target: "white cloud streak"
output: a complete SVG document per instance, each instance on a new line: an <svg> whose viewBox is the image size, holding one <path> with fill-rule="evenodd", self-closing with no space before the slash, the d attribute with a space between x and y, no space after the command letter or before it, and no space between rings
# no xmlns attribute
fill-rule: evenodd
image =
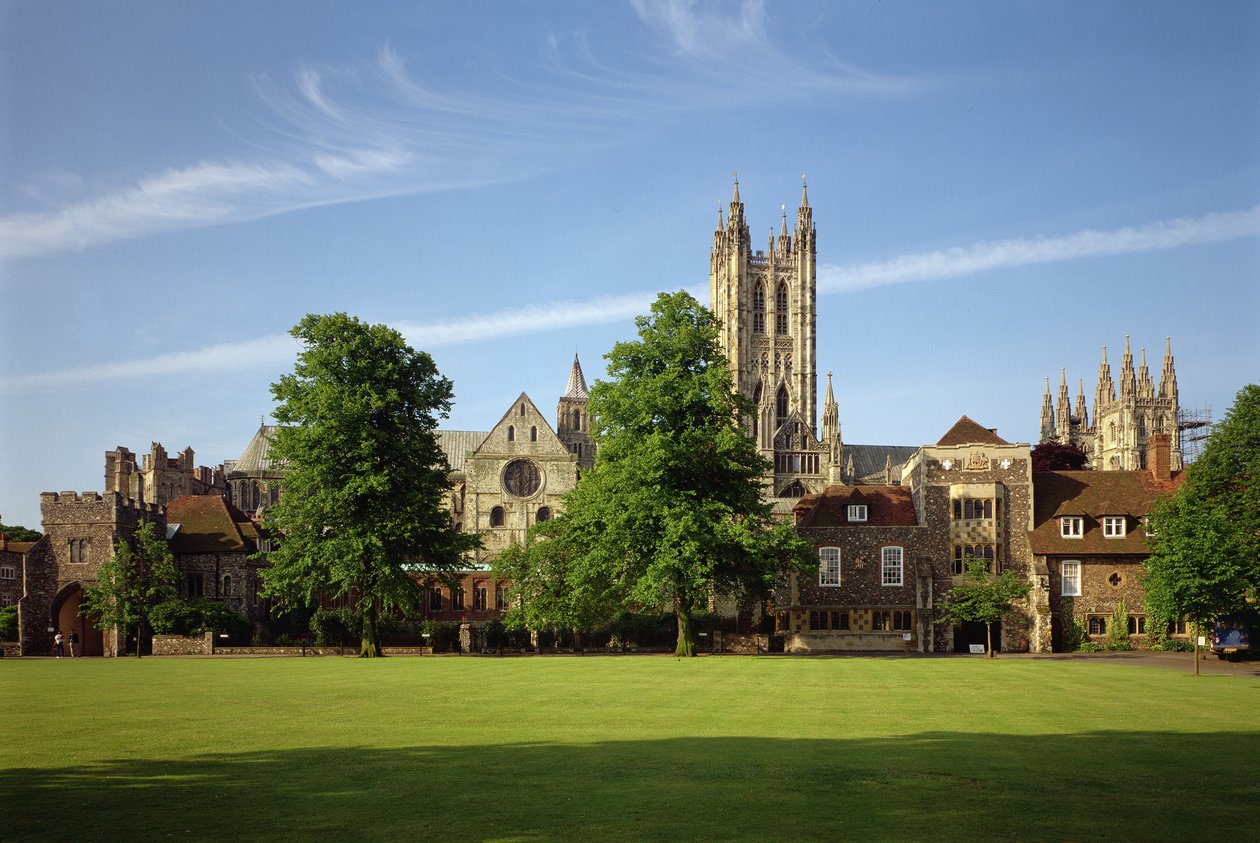
<svg viewBox="0 0 1260 843"><path fill-rule="evenodd" d="M826 265L819 268L819 293L849 292L897 284L955 278L982 272L1093 257L1152 252L1260 235L1260 208L1243 211L1222 212L1107 231L1088 230L1058 237L1001 240L846 266ZM472 317L431 322L401 321L393 324L415 348L428 349L624 321L647 311L657 293L640 292L576 302L566 301L480 314ZM218 344L201 349L50 372L0 378L0 391L11 392L61 388L112 380L170 377L199 372L223 372L262 368L281 370L289 367L300 347L290 335L279 334L250 341ZM690 289L692 295L707 301L706 289Z"/></svg>
<svg viewBox="0 0 1260 843"><path fill-rule="evenodd" d="M1188 245L1213 243L1260 234L1260 205L1249 210L1215 213L1107 231L1086 230L1058 237L1001 240L901 256L883 261L868 262L848 266L824 265L819 268L818 292L846 292L909 282L948 279L989 271L1093 257L1161 251Z"/></svg>
<svg viewBox="0 0 1260 843"><path fill-rule="evenodd" d="M288 334L278 334L253 340L218 344L199 349L48 372L0 378L0 393L58 389L108 381L174 377L197 373L242 371L269 368L278 372L290 368L300 348L298 341ZM647 311L657 293L642 292L575 302L557 302L537 305L522 309L497 311L467 318L429 322L400 321L393 325L413 347L426 350L447 346L628 320Z"/></svg>
<svg viewBox="0 0 1260 843"><path fill-rule="evenodd" d="M915 88L916 83L867 73L835 61L815 48L782 49L769 34L764 6L745 2L735 13L691 4L638 0L633 4L642 21L676 47L674 56L629 57L620 68L600 61L581 36L552 36L549 46L538 82L517 84L492 75L488 94L409 70L402 56L386 45L366 73L300 68L286 88L258 79L258 93L268 110L268 135L244 139L258 151L247 160L202 161L153 173L57 209L24 211L0 217L0 261L86 249L169 231L250 221L309 207L512 181L562 165L605 144L626 143L631 132L652 131L662 116L692 113L700 102L718 109L737 100L744 108L764 99L832 93L879 95Z"/></svg>

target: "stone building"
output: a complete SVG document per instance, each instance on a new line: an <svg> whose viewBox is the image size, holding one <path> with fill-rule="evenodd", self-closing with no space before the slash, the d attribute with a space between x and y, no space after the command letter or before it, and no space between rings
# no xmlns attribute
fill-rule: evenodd
<svg viewBox="0 0 1260 843"><path fill-rule="evenodd" d="M849 486L833 485L818 494L804 495L794 509L798 532L813 542L820 563L816 577L791 576L775 597L777 630L784 632L786 652L878 650L931 652L944 649L943 631L934 625L937 595L948 588L949 576L946 548L939 532L934 533L919 519L910 487L889 485Z"/></svg>
<svg viewBox="0 0 1260 843"><path fill-rule="evenodd" d="M1027 601L1013 608L995 630L995 646L1005 650L1049 650L1050 644L1048 589L1035 575L1028 534L1033 522L1030 445L1009 443L964 415L936 444L919 447L896 471L900 485L833 485L820 494L803 497L794 510L799 532L813 542L820 561L816 584L794 576L777 597L777 626L789 635L784 645L790 650L857 650L966 651L971 644L985 644L985 626L975 623L949 628L938 623L940 601L947 597L968 556L988 560L992 571L1012 569L1037 584Z"/></svg>
<svg viewBox="0 0 1260 843"><path fill-rule="evenodd" d="M1144 562L1148 554L1146 520L1159 497L1173 494L1184 476L1171 468L1171 435L1164 433L1150 436L1148 470L1038 472L1034 474L1035 512L1031 541L1037 568L1048 576L1048 604L1051 615L1053 648L1062 650L1064 631L1075 620L1084 625L1091 640L1103 644L1115 607L1123 600L1129 613L1128 632L1139 641L1147 634L1141 579ZM1184 627L1173 632L1185 634Z"/></svg>
<svg viewBox="0 0 1260 843"><path fill-rule="evenodd" d="M278 463L270 454L271 440L277 426L261 423L239 459L225 462L224 467L226 475L226 494L229 501L238 509L256 520L261 519L266 507L279 501L284 475L284 466Z"/></svg>
<svg viewBox="0 0 1260 843"><path fill-rule="evenodd" d="M116 630L98 630L90 620L79 616L84 587L96 583L101 565L112 559L117 541L130 539L141 524L152 521L161 532L166 526L164 509L157 504L125 497L120 491L103 493L41 493L41 519L45 535L26 554L24 593L19 604L23 655L45 655L50 652L55 631L78 631L83 655L120 655L126 652L126 640Z"/></svg>
<svg viewBox="0 0 1260 843"><path fill-rule="evenodd" d="M731 367L735 388L757 406L749 428L761 453L774 467L765 479L768 497L776 501L776 511L787 516L796 500L809 493L819 493L831 483L894 482L897 469L914 448L907 446L847 446L843 443L839 413L829 372L820 427L818 416L816 233L805 185L793 228L789 234L785 209L777 239L772 228L765 250L754 250L737 180L726 218L720 209L710 257L710 308L721 323L720 342Z"/></svg>
<svg viewBox="0 0 1260 843"><path fill-rule="evenodd" d="M22 595L23 574L26 554L36 543L32 541L17 542L8 540L4 534L0 532L0 607L16 605Z"/></svg>
<svg viewBox="0 0 1260 843"><path fill-rule="evenodd" d="M169 457L161 443L153 442L149 454L143 456L138 464L134 453L121 445L105 453L105 468L104 489L106 493L118 493L130 499L152 503L162 506L179 497L187 495L222 495L225 491L225 476L222 464L216 467L196 466L193 448L187 446L176 458Z"/></svg>
<svg viewBox="0 0 1260 843"><path fill-rule="evenodd" d="M490 432L438 430L440 441L451 467L454 486L450 495L450 508L457 530L480 534L484 546L470 557L467 569L441 581L434 578L426 581L426 617L439 620L486 621L500 616L508 583L494 578L490 569L496 557L512 544L522 541L530 526L553 517L563 508L563 496L575 487L582 469L593 464L594 451L587 408L587 388L580 364L575 355L566 388L558 402L556 430L549 423L526 393L518 396Z"/></svg>
<svg viewBox="0 0 1260 843"><path fill-rule="evenodd" d="M257 625L265 621L268 615L266 602L260 595L259 570L264 564L257 555L269 549L266 539L252 519L221 496L184 496L174 500L166 508L168 542L175 561L181 597L215 599Z"/></svg>
<svg viewBox="0 0 1260 843"><path fill-rule="evenodd" d="M1170 338L1167 338L1158 391L1152 379L1146 360L1145 348L1141 349L1140 365L1135 373L1129 340L1126 335L1118 395L1104 347L1096 383L1092 424L1086 405L1083 382L1079 380L1074 407L1069 397L1066 372L1062 371L1056 404L1051 398L1049 378L1046 382L1040 417L1041 440L1075 445L1088 455L1090 468L1107 471L1146 469L1149 436L1162 433L1171 434L1170 458L1173 471L1182 469L1182 453L1179 432L1179 396Z"/></svg>

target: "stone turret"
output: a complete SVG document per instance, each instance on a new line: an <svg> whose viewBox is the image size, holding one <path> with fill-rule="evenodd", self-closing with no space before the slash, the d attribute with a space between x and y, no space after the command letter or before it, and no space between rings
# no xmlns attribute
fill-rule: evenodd
<svg viewBox="0 0 1260 843"><path fill-rule="evenodd" d="M1056 437L1055 413L1050 388L1050 380L1047 375L1040 414L1040 441L1044 442L1052 440Z"/></svg>
<svg viewBox="0 0 1260 843"><path fill-rule="evenodd" d="M586 471L593 467L595 451L590 431L590 417L586 406L589 396L586 382L581 367L578 355L575 354L565 391L558 401L556 430L558 436L568 450L577 457L579 466Z"/></svg>

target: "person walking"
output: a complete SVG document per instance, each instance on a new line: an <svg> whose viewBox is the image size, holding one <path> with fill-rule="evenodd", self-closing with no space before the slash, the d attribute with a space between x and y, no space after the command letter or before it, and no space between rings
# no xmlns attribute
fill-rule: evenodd
<svg viewBox="0 0 1260 843"><path fill-rule="evenodd" d="M63 657L64 653L64 637L59 629L54 636L54 656L59 659Z"/></svg>
<svg viewBox="0 0 1260 843"><path fill-rule="evenodd" d="M70 634L69 639L71 658L79 656L78 648L79 642L79 638L76 630L72 630Z"/></svg>

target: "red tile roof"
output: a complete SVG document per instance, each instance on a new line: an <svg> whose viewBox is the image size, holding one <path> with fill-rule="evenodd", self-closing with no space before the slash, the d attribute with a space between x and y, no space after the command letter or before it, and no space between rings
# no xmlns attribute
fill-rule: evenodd
<svg viewBox="0 0 1260 843"><path fill-rule="evenodd" d="M977 444L1006 445L1012 444L997 436L996 429L985 428L964 414L937 443L938 446Z"/></svg>
<svg viewBox="0 0 1260 843"><path fill-rule="evenodd" d="M800 527L872 526L916 526L918 522L909 486L843 486L837 485L828 487L823 493L803 496L793 511ZM847 506L865 504L868 508L868 520L864 522L849 522L847 515Z"/></svg>
<svg viewBox="0 0 1260 843"><path fill-rule="evenodd" d="M236 552L255 553L260 533L248 516L230 504L221 495L183 496L170 502L166 509L168 524L179 524L180 528L171 541L172 553L215 553Z"/></svg>
<svg viewBox="0 0 1260 843"><path fill-rule="evenodd" d="M1158 481L1150 471L1058 471L1033 473L1034 507L1034 528L1030 534L1033 552L1039 554L1070 555L1127 554L1145 555L1148 551L1141 519L1148 515L1159 497L1172 494L1181 482L1182 472L1175 473L1170 481ZM1080 538L1063 538L1060 534L1060 518L1066 516L1083 516L1084 535ZM1103 535L1102 518L1109 515L1126 517L1126 535L1122 538L1108 538Z"/></svg>

